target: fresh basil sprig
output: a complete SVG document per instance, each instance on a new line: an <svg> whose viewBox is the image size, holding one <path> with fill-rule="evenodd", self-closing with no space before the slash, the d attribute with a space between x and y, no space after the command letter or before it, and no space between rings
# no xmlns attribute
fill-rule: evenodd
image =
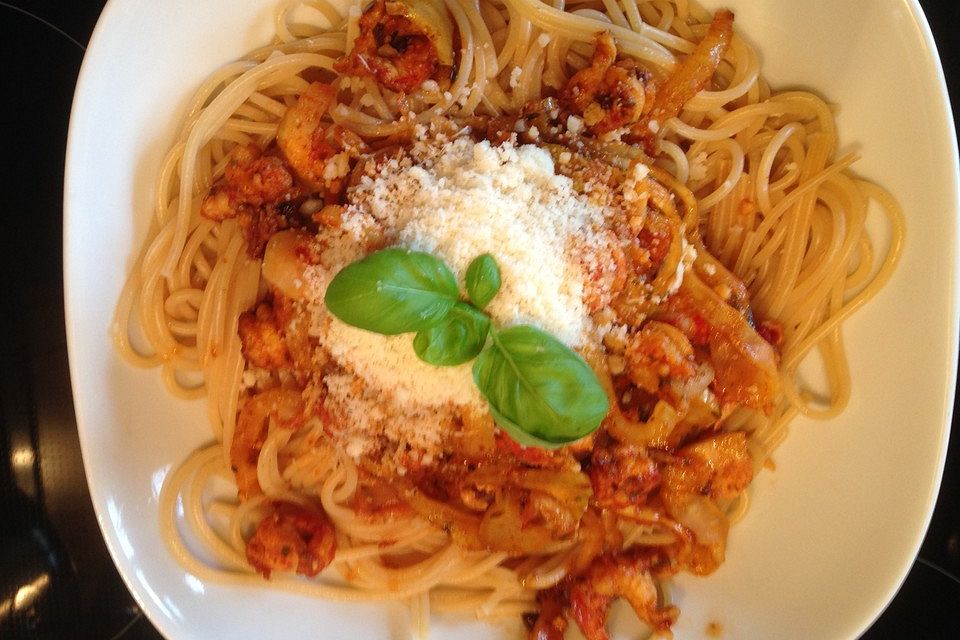
<svg viewBox="0 0 960 640"><path fill-rule="evenodd" d="M429 327L446 317L459 298L459 292L455 277L442 261L429 254L396 248L390 248L375 252L341 270L330 283L323 300L331 313L347 324L383 335L394 335L418 331Z"/></svg>
<svg viewBox="0 0 960 640"><path fill-rule="evenodd" d="M472 368L474 382L486 399L495 422L521 445L555 448L584 437L596 429L609 410L607 395L590 366L575 352L544 331L525 324L497 331L483 310L501 288L501 274L493 256L484 253L469 264L464 281L470 302L460 300L456 279L444 262L428 254L395 248L378 251L340 271L329 284L324 300L331 313L347 324L385 335L416 332L413 344L415 352L424 361L437 366L453 366L477 358Z"/></svg>

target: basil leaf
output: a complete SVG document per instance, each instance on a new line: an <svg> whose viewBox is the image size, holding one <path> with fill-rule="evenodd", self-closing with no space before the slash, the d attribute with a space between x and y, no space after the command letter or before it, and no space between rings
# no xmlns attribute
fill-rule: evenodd
<svg viewBox="0 0 960 640"><path fill-rule="evenodd" d="M474 381L489 403L491 412L498 424L522 444L553 447L577 440L595 431L609 410L607 396L593 371L581 357L552 336L531 326L523 325L491 333L494 343L478 357L473 366Z"/></svg>
<svg viewBox="0 0 960 640"><path fill-rule="evenodd" d="M413 343L414 349L420 359L437 366L449 366L461 364L475 358L484 347L490 325L489 317L468 304L458 302L443 320L426 329L421 329L416 335Z"/></svg>
<svg viewBox="0 0 960 640"><path fill-rule="evenodd" d="M400 248L391 248L375 252L341 270L333 279L327 289L324 300L331 313L347 324L385 335L393 335L417 331L429 327L445 317L458 300L459 292L455 277L442 261L426 253L408 251Z"/></svg>
<svg viewBox="0 0 960 640"><path fill-rule="evenodd" d="M501 275L495 259L489 253L476 257L468 267L465 276L466 289L470 299L478 308L482 309L494 298L501 286Z"/></svg>

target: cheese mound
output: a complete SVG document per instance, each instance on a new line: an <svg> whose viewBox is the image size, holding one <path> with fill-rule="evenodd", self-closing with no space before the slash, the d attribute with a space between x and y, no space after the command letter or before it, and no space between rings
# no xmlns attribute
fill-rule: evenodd
<svg viewBox="0 0 960 640"><path fill-rule="evenodd" d="M574 191L571 179L555 174L553 160L547 151L532 145L516 146L508 143L501 146L459 138L425 151L421 144L421 158L395 158L385 163L374 176L365 176L351 194L343 228L352 229L358 240L373 225L393 244L435 255L449 265L461 286L469 263L480 254L491 253L501 270L502 289L486 309L498 327L532 323L574 348L585 343L591 325L584 299L585 273L595 270L605 245L602 234L606 210ZM341 364L401 403L425 406L456 405L485 405L473 383L470 364L453 367L435 367L417 359L410 335L387 337L351 327L332 317L326 332L329 352Z"/></svg>
<svg viewBox="0 0 960 640"><path fill-rule="evenodd" d="M303 274L311 291L310 330L343 375L326 376L324 405L337 427L336 439L353 458L369 455L402 473L411 460L423 465L439 457L464 414L486 414L486 402L472 381L472 362L453 367L436 367L419 360L413 348L413 335L384 336L350 326L331 315L322 301L331 277L359 256L365 246L398 246L429 253L445 262L457 278L463 293L465 271L475 257L491 253L501 270L502 288L486 309L498 328L532 323L575 349L597 339L586 300L614 269L607 207L577 192L569 178L557 175L550 152L532 145L517 146L510 143L497 146L463 137L452 140L421 141L390 159L376 161L348 194L349 202L338 229L321 234L322 262Z"/></svg>

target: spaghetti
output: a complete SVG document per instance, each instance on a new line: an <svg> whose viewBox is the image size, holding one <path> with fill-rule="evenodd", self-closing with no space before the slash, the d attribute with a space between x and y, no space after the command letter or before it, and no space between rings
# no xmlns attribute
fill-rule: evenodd
<svg viewBox="0 0 960 640"><path fill-rule="evenodd" d="M603 638L607 604L623 595L651 628L666 633L677 612L667 601L663 580L680 570L708 574L722 561L727 525L746 510L746 486L782 440L795 414L831 419L842 411L851 393L840 324L882 288L897 263L904 232L903 214L890 194L850 173L855 156L836 157L837 137L829 106L812 93L773 91L761 77L757 54L733 31L729 11L711 15L688 0L421 0L339 8L323 0L281 3L274 42L217 71L199 88L157 180L155 225L119 301L113 333L121 353L138 366L160 367L167 387L180 398L205 397L215 443L194 454L165 480L160 502L163 534L178 562L201 579L262 586L261 571L273 587L334 600L408 599L417 615L417 634L426 636L430 610L465 611L481 618L539 613L530 632L537 638L559 637L570 614L589 638ZM598 231L614 238L615 268L595 274L600 287L584 289L597 339L575 345L603 380L612 410L595 436L555 453L519 448L474 409L444 407L433 417L455 430L467 449L433 462L377 447L360 455L335 440L326 401L347 375L345 398L360 397L367 380L335 361L299 284L338 241L358 209L376 223L359 194L398 167L435 171L439 156L482 142L506 155L535 144L581 199L608 212ZM864 228L870 202L881 205L892 233L889 247L879 256ZM821 395L802 385L797 370L813 351L820 352L829 389ZM391 240L389 224L373 236L355 236L346 253L354 258ZM306 581L287 574L314 575L329 562L340 575ZM176 520L179 500L189 536L203 551L189 545ZM134 347L138 332L150 348Z"/></svg>

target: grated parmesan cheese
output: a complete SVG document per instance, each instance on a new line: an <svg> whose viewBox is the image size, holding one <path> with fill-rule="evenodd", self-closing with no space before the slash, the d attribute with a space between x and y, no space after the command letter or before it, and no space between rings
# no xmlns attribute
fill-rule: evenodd
<svg viewBox="0 0 960 640"><path fill-rule="evenodd" d="M331 355L341 364L381 391L389 391L392 397L401 404L415 404L432 407L442 406L449 403L484 407L485 403L473 382L470 363L452 367L436 367L426 363L418 358L412 346L413 336L409 334L393 336L384 336L350 326L333 317L326 333L327 347Z"/></svg>
<svg viewBox="0 0 960 640"><path fill-rule="evenodd" d="M557 175L550 152L533 145L476 143L466 136L449 140L435 131L431 141L419 130L411 150L373 164L352 188L338 228L319 238L320 262L303 273L309 293L310 332L335 367L324 376L325 393L322 400L336 427L336 440L351 457L367 456L402 474L413 465L429 464L443 456L447 436L455 431L463 412L486 411L486 403L473 382L470 362L456 367L433 367L415 356L412 335L384 336L347 325L329 313L322 301L332 276L368 250L363 247L396 245L436 255L450 267L461 287L468 264L480 254L491 253L500 267L503 287L486 309L498 327L532 323L572 347L586 346L591 340L622 338L623 326L594 327L585 301L616 267L610 251L609 203L577 192L570 177ZM682 282L683 272L695 256L692 247L684 246L684 262L676 274L672 290ZM626 181L631 188L647 177L648 167L636 164ZM584 125L575 118L566 124L572 131ZM562 152L560 163L570 163L571 152Z"/></svg>
<svg viewBox="0 0 960 640"><path fill-rule="evenodd" d="M391 459L380 461L398 469L413 460L427 465L441 453L443 436L453 430L454 415L451 411L425 406L421 403L404 402L392 397L385 398L376 386L349 374L329 374L323 379L327 390L324 406L333 419L335 433L348 455L356 459L380 449L379 453L388 455ZM384 442L403 445L384 450Z"/></svg>
<svg viewBox="0 0 960 640"><path fill-rule="evenodd" d="M444 435L452 433L460 412L486 411L486 403L473 381L471 363L453 367L435 367L420 360L412 347L412 335L385 336L351 327L330 314L321 301L333 274L357 258L358 248L377 235L390 243L437 255L453 270L461 286L468 263L483 253L492 253L502 271L502 289L486 309L499 327L527 323L540 327L574 348L595 337L584 300L586 273L596 273L601 263L609 262L609 235L604 235L607 211L574 190L571 179L556 175L550 153L532 145L519 146L509 143L496 147L462 137L442 144L419 139L410 153L384 161L376 173L362 177L352 191L338 231L323 238L320 264L309 268L304 275L311 293L311 331L341 372L325 375L325 406L340 429L337 439L351 457L372 456L400 472L413 460L425 465L442 456Z"/></svg>

